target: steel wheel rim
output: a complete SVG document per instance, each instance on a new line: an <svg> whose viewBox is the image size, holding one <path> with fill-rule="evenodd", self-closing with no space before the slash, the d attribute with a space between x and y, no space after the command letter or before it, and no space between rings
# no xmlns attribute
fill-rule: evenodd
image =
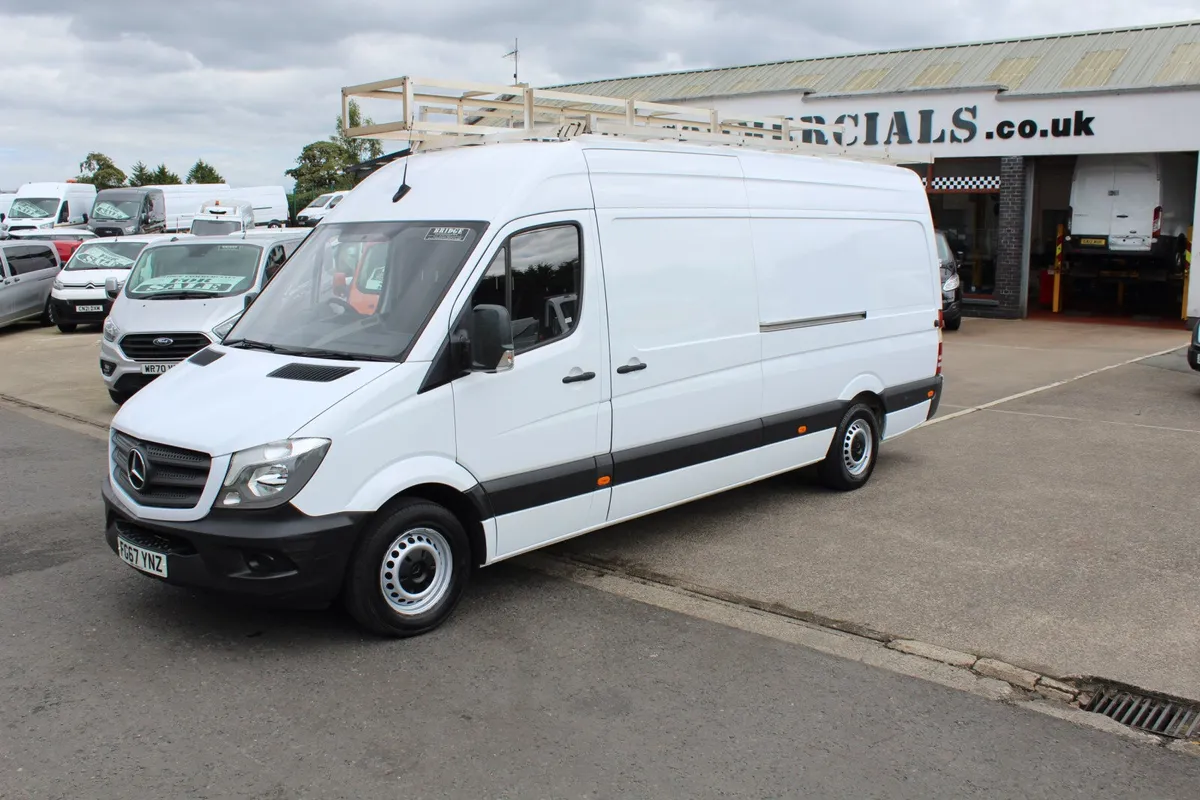
<svg viewBox="0 0 1200 800"><path fill-rule="evenodd" d="M449 588L452 575L452 558L450 545L442 533L430 528L416 528L407 531L395 539L384 553L379 572L379 586L384 599L395 613L404 616L414 616L428 611L443 599Z"/></svg>
<svg viewBox="0 0 1200 800"><path fill-rule="evenodd" d="M843 439L842 452L845 467L851 476L859 477L866 471L871 461L874 446L872 432L868 423L862 419L855 419L847 429Z"/></svg>

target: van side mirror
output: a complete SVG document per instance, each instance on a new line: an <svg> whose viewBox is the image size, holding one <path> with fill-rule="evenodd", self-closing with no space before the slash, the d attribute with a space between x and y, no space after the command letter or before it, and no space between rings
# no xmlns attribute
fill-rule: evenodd
<svg viewBox="0 0 1200 800"><path fill-rule="evenodd" d="M511 319L506 307L497 305L481 305L473 307L470 343L471 371L500 372L512 369L514 364L514 349Z"/></svg>
<svg viewBox="0 0 1200 800"><path fill-rule="evenodd" d="M120 289L120 285L117 278L113 277L108 277L105 282L105 293L108 299L115 300L119 293Z"/></svg>
<svg viewBox="0 0 1200 800"><path fill-rule="evenodd" d="M82 220L85 225L89 222L89 216L87 213L83 213L82 216Z"/></svg>
<svg viewBox="0 0 1200 800"><path fill-rule="evenodd" d="M245 295L244 302L244 310L248 309L256 299L258 295L254 292L250 292Z"/></svg>

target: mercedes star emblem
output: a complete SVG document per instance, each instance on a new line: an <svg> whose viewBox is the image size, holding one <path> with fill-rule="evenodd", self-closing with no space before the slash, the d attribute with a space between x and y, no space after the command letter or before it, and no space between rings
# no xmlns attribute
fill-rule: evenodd
<svg viewBox="0 0 1200 800"><path fill-rule="evenodd" d="M147 484L148 470L145 457L139 449L135 448L130 451L128 458L128 475L131 486L136 490L140 491L144 490Z"/></svg>

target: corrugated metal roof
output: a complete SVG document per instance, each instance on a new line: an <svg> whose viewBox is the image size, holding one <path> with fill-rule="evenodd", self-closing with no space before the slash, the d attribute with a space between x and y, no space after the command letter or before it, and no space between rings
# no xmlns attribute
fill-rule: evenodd
<svg viewBox="0 0 1200 800"><path fill-rule="evenodd" d="M774 92L805 91L819 97L847 94L888 94L914 90L978 88L992 85L1014 95L1151 89L1200 83L1200 21L1162 25L842 56L584 82L559 87L590 94L667 101Z"/></svg>

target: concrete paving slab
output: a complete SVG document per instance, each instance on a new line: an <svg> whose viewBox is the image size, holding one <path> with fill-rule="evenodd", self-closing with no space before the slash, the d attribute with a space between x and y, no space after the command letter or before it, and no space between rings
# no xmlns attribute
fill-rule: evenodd
<svg viewBox="0 0 1200 800"><path fill-rule="evenodd" d="M802 476L787 476L569 542L557 550L608 562L905 637L1002 660L1051 675L1104 677L1200 700L1200 583L1200 549L1195 548L1194 521L1200 513L1200 500L1190 487L1200 484L1200 467L1178 433L1129 426L1055 420L985 411L920 430L885 446L871 485L857 493L834 495Z"/></svg>
<svg viewBox="0 0 1200 800"><path fill-rule="evenodd" d="M99 371L99 348L101 333L97 327L82 327L72 334L61 333L56 327L40 327L28 322L0 329L0 363L5 367L0 373L0 394L69 413L102 425L108 425L118 408L109 398Z"/></svg>
<svg viewBox="0 0 1200 800"><path fill-rule="evenodd" d="M946 382L940 415L974 406L1076 376L1099 368L1187 344L1188 332L1150 328L1081 324L1067 324L1037 320L1014 321L970 319L957 332L946 332L943 362Z"/></svg>

